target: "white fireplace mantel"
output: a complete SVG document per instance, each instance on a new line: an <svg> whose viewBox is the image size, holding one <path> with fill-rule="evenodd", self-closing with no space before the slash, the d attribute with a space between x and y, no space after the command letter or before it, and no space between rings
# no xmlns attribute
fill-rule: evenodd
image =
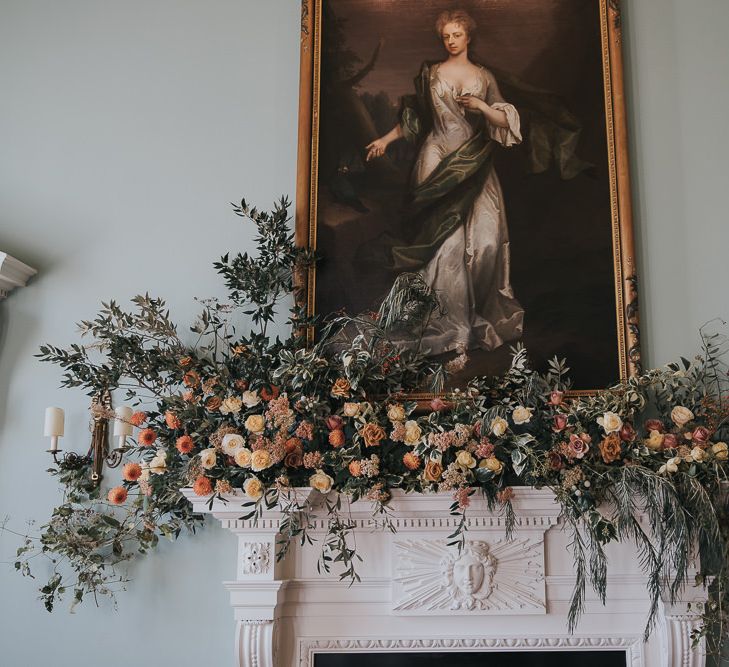
<svg viewBox="0 0 729 667"><path fill-rule="evenodd" d="M14 288L25 286L30 278L38 272L36 270L16 259L4 252L0 251L0 301L7 297Z"/></svg>
<svg viewBox="0 0 729 667"><path fill-rule="evenodd" d="M628 667L704 667L703 647L691 648L690 633L700 622L700 605L706 598L705 588L687 584L680 602L663 603L659 624L647 643L642 638L649 603L644 574L640 571L633 544L608 544L608 594L604 607L589 588L585 612L574 635L567 632L567 616L574 580L569 534L559 526L559 508L550 490L516 489L513 504L518 519L511 540L506 540L503 516L489 511L484 499L474 494L467 516L466 546L461 555L446 542L461 518L450 515L451 494L407 494L395 491L390 504L393 532L376 526L370 501L357 501L345 509L355 526L361 582L340 581L335 565L331 574L318 574L316 565L327 524L326 512L322 511L311 533L320 540L318 546L294 546L283 561L275 561L282 513L268 509L256 523L240 519L250 511L245 496L232 494L212 504L187 489L183 491L198 513L210 513L238 537L236 580L223 582L229 593L236 621L235 664L239 667L313 667L317 653L553 651L622 651ZM318 491L297 490L312 502L321 501Z"/></svg>

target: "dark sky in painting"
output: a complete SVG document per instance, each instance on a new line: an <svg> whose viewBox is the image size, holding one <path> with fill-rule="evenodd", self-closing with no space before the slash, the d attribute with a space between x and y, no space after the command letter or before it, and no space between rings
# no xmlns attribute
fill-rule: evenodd
<svg viewBox="0 0 729 667"><path fill-rule="evenodd" d="M471 48L478 60L489 66L506 70L536 85L566 96L572 96L584 75L583 69L589 62L587 55L594 47L594 34L585 28L587 16L595 14L596 1L565 2L557 0L486 0L452 3L434 0L331 0L331 7L340 18L348 20L346 28L348 44L366 61L381 37L384 41L377 68L362 82L361 90L375 93L383 89L394 100L404 93L411 92L413 78L422 60L439 60L443 58L443 51L434 27L437 16L445 8L464 8L475 19L477 26ZM555 84L555 71L559 72L559 88Z"/></svg>

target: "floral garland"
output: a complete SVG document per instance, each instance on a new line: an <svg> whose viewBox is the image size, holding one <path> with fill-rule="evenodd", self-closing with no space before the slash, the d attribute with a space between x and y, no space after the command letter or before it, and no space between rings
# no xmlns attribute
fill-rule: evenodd
<svg viewBox="0 0 729 667"><path fill-rule="evenodd" d="M341 562L344 576L356 579L357 554L350 546L348 522L339 515L343 499L370 498L384 513L393 487L409 492L452 491L452 512L464 517L473 493L480 492L513 523L512 484L552 488L562 509L562 521L572 529L576 583L568 622L573 629L581 612L588 582L604 597L606 588L605 544L615 540L635 541L647 574L652 607L646 633L652 628L667 564L673 574L667 593L673 599L680 591L698 545L703 576L716 576L702 634L721 639L727 575L726 499L721 489L728 476L726 370L721 361L723 338L702 334L703 354L629 379L591 397L568 398L570 386L564 361L552 360L544 374L530 369L525 349L516 347L509 371L502 377L478 378L422 408L407 395L427 385L437 390L449 373L464 364L464 354L443 368L422 355L415 345L395 344L408 331L415 337L437 302L417 276L404 276L376 315L315 323L294 305L289 323L293 333L283 341L268 334L280 300L295 292L296 278L314 259L296 244L289 231L288 200L282 199L271 212L260 212L241 202L234 212L256 223L257 255L225 256L215 265L228 287L229 303L208 300L192 330L198 341L192 345L182 341L161 300L138 296L130 313L109 302L94 320L80 324L90 343L65 349L46 344L38 356L64 368L63 385L95 392L106 389L122 391L139 406L129 421L137 430L134 444L126 446L120 484L104 492L89 481L90 456L63 461L51 471L65 487L64 500L37 536L25 536L15 567L31 577L29 561L39 550L53 559L53 570L40 592L48 611L69 588L75 605L89 595L112 594L127 581L119 564L153 547L161 535L173 539L202 523L179 490L190 485L199 496L214 498L238 488L250 498L251 518L282 500L291 487L309 486L326 495L331 527L320 548L323 568ZM279 558L293 539L307 543L307 506L288 500ZM307 348L301 329L319 327L318 343ZM638 507L646 512L651 530L645 531L637 519ZM462 518L456 541L462 546L466 522ZM240 336L241 321L254 329Z"/></svg>

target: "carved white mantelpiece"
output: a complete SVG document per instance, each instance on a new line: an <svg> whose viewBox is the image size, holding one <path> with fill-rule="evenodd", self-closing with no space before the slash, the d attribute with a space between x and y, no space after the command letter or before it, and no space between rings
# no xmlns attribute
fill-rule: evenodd
<svg viewBox="0 0 729 667"><path fill-rule="evenodd" d="M226 582L236 621L235 664L239 667L314 667L316 653L555 651L621 651L628 667L704 667L703 650L691 648L690 632L698 625L706 592L702 587L687 586L680 600L663 604L659 626L646 644L641 637L650 606L643 576L633 544L608 545L609 564L607 602L604 606L589 590L585 610L574 636L567 632L567 615L575 577L568 536L559 524L559 508L550 490L516 489L513 504L517 519L511 540L506 539L504 518L488 509L486 501L476 494L468 511L465 546L460 554L447 543L461 518L450 516L451 494L392 494L389 519L396 532L384 529L373 517L372 506L367 500L353 503L344 510L356 527L357 550L364 560L358 567L361 582L340 581L336 569L328 575L317 573L318 547L293 545L283 562L275 557L283 515L278 510L265 510L256 523L240 518L251 511L244 496L232 494L208 507L208 500L184 491L197 512L211 514L238 537L236 580ZM326 512L320 512L310 532L321 541L326 532ZM300 488L299 497L314 504L322 501L318 492Z"/></svg>
<svg viewBox="0 0 729 667"><path fill-rule="evenodd" d="M7 297L14 288L25 286L27 282L37 271L4 252L0 251L0 301Z"/></svg>

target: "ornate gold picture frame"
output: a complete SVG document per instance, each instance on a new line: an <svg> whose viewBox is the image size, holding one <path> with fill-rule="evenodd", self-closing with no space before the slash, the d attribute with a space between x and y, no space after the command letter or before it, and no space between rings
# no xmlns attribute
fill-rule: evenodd
<svg viewBox="0 0 729 667"><path fill-rule="evenodd" d="M401 268L421 273L451 305L429 348L445 360L459 355L468 359L456 380L505 371L511 346L522 342L538 368L554 355L568 360L576 394L593 392L640 370L638 314L621 44L621 14L617 0L466 0L456 8L446 0L306 0L302 1L296 235L299 244L316 250L324 259L307 275L305 291L309 315L343 311L353 314L374 309ZM485 137L477 157L489 152L487 168L477 164L480 181L461 181L449 192L429 209L412 204L435 176L467 163L456 158L480 131ZM467 49L464 72L473 72L473 82L458 80L458 69L449 69L460 27ZM417 181L432 151L441 150L433 168ZM409 133L410 103L416 111L416 133ZM417 244L428 247L419 257L409 251ZM450 139L463 126L463 141Z"/></svg>

